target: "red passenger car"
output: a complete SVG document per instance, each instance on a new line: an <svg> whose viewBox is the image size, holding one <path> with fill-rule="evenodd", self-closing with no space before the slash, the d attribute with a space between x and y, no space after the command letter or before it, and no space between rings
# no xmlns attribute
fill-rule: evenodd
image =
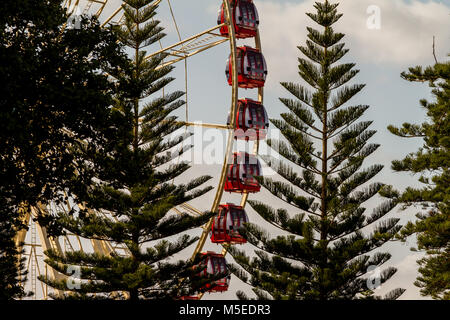
<svg viewBox="0 0 450 320"><path fill-rule="evenodd" d="M254 193L259 192L261 187L259 183L255 178L255 176L261 176L262 172L260 164L258 159L254 156L247 153L235 153L234 155L232 164L229 164L227 170L227 175L225 183L224 190L229 192L244 193L242 192Z"/></svg>
<svg viewBox="0 0 450 320"><path fill-rule="evenodd" d="M202 261L199 266L202 270L199 275L200 276L206 277L209 275L227 274L228 270L225 258L222 254L216 254L218 253L207 251L209 252L200 253L203 257ZM227 291L228 289L230 277L226 275L225 277L207 284L203 289L207 289L208 292L220 292Z"/></svg>
<svg viewBox="0 0 450 320"><path fill-rule="evenodd" d="M229 0L231 7L234 27L237 38L248 38L256 36L259 23L259 19L257 10L252 0ZM223 24L226 19L223 3L219 11L218 24ZM223 26L220 30L221 35L225 36L229 36L228 26Z"/></svg>
<svg viewBox="0 0 450 320"><path fill-rule="evenodd" d="M211 243L221 243L242 244L248 241L241 235L240 235L238 230L244 226L244 223L248 223L248 218L246 213L244 209L240 206L236 206L232 204L225 205L220 205L218 215L214 218L213 223L211 229Z"/></svg>
<svg viewBox="0 0 450 320"><path fill-rule="evenodd" d="M249 141L260 140L265 139L269 125L269 120L266 111L264 107L260 102L254 101L250 99L238 100L238 107L236 117L236 128L234 133L235 139L245 140ZM228 118L228 125L230 125L230 118Z"/></svg>
<svg viewBox="0 0 450 320"><path fill-rule="evenodd" d="M263 54L257 49L246 46L237 48L237 61L238 83L239 88L259 88L264 86L267 74L267 66ZM229 85L232 85L232 80L233 78L232 71L231 54L226 64L226 74Z"/></svg>

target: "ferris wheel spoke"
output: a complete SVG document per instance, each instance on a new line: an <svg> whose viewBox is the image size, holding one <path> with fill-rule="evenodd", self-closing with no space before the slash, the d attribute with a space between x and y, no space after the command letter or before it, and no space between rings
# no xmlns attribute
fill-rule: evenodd
<svg viewBox="0 0 450 320"><path fill-rule="evenodd" d="M102 0L104 1L98 0L92 0L92 2L95 2L102 5L100 7L94 16L99 17L103 11L108 2L108 0Z"/></svg>
<svg viewBox="0 0 450 320"><path fill-rule="evenodd" d="M218 124L209 124L198 122L184 122L183 124L189 127L190 126L197 126L207 128L218 129L227 130L232 128L228 125Z"/></svg>
<svg viewBox="0 0 450 320"><path fill-rule="evenodd" d="M192 56L221 44L229 41L229 37L224 37L219 34L212 32L219 29L226 24L220 24L222 25L215 26L195 35L155 52L146 56L146 59L149 59L159 54L165 53L169 56L174 57L174 59L169 59L158 67L161 68L175 63L186 59Z"/></svg>
<svg viewBox="0 0 450 320"><path fill-rule="evenodd" d="M124 6L124 4L123 4L113 12L101 25L102 28L106 26L109 23L117 16L119 15L119 14L122 10ZM119 21L123 18L119 18L118 21ZM123 12L122 15L123 17Z"/></svg>
<svg viewBox="0 0 450 320"><path fill-rule="evenodd" d="M188 211L193 213L197 215L203 215L204 213L200 210L194 207L188 203L182 203L184 204L179 205L183 208Z"/></svg>
<svg viewBox="0 0 450 320"><path fill-rule="evenodd" d="M194 207L188 203L183 203L179 205L180 208L186 211L190 214L196 216L200 216L204 214L202 211ZM185 213L176 207L172 208L178 215L184 215Z"/></svg>

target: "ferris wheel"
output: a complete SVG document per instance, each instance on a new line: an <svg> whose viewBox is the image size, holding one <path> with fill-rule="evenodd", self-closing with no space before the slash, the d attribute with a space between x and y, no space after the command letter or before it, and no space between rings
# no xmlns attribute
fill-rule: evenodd
<svg viewBox="0 0 450 320"><path fill-rule="evenodd" d="M259 192L260 186L255 177L263 175L258 158L260 141L265 138L269 123L267 114L263 104L265 82L267 74L267 66L262 51L260 35L258 30L259 18L257 9L253 0L217 0L219 10L217 24L201 32L183 39L173 9L176 5L177 0L154 0L152 5L166 4L169 10L171 19L178 41L168 46L159 45L159 49L147 56L148 59L158 54L165 53L167 57L158 68L178 63L184 63L186 99L188 94L187 78L188 74L187 62L190 57L199 54L207 54L209 49L225 44L222 50L229 50L229 57L224 67L226 77L222 85L232 87L228 119L224 119L224 124L210 124L198 122L189 122L188 104L186 104L185 128L196 126L227 131L226 147L221 171L217 173L219 178L210 210L216 214L203 228L199 239L192 253L192 259L199 254L204 255L204 275L224 272L226 268L226 257L229 247L233 245L246 243L246 239L241 236L238 230L245 223L249 221L245 208L249 194ZM41 214L51 214L58 211L69 211L74 205L83 209L83 205L74 203L69 200L64 204L38 205L25 214L25 222L29 227L29 231L21 231L16 238L16 246L23 244L25 263L28 273L26 288L35 293L33 299L48 299L50 289L36 278L41 274L58 280L63 277L42 261L44 250L52 249L60 253L78 250L94 252L107 255L113 253L127 256L128 250L124 245L98 240L85 241L76 235L70 234L57 238L48 237L45 227L41 227L33 218ZM64 5L70 14L92 14L98 17L102 27L123 22L123 2L118 0L65 0ZM225 278L208 285L206 292L222 292L228 290L229 278ZM202 214L202 210L196 208L191 204L185 203L173 209L177 214L183 211L193 215ZM222 244L221 252L203 251L208 238L213 243ZM240 194L240 203L223 202L225 192ZM238 139L247 145L253 144L251 152L234 152ZM245 89L253 92L257 98L252 99L240 97L240 89ZM183 297L180 299L201 299L203 294L191 297ZM240 45L241 39L252 42L252 45Z"/></svg>

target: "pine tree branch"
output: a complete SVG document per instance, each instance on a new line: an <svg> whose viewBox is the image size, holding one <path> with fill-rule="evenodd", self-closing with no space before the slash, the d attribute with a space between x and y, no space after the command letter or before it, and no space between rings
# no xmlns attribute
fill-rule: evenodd
<svg viewBox="0 0 450 320"><path fill-rule="evenodd" d="M305 164L302 159L295 154L292 153L285 143L280 141L268 139L266 142L271 148L278 151L283 157L297 165L301 168L308 171L312 174L316 174L320 175L322 173L313 166L315 165ZM271 157L262 156L263 159L268 165L272 167L271 163L275 163Z"/></svg>
<svg viewBox="0 0 450 320"><path fill-rule="evenodd" d="M293 95L299 100L304 103L308 106L314 109L314 108L311 102L312 98L312 95L310 91L309 91L304 87L298 84L296 84L289 82L281 82L280 84L288 91Z"/></svg>
<svg viewBox="0 0 450 320"><path fill-rule="evenodd" d="M322 139L319 137L309 133L307 128L301 124L293 113L282 113L281 116L286 123L291 126L310 137L316 139ZM276 123L276 120L271 120L271 122L275 121Z"/></svg>
<svg viewBox="0 0 450 320"><path fill-rule="evenodd" d="M310 190L312 185L311 181L302 181L300 177L293 170L290 166L286 166L280 161L275 160L272 158L264 155L263 159L268 165L282 177L299 188L303 191L312 196L316 198L320 198L320 194L314 193ZM262 179L263 186L268 179ZM306 177L304 172L304 178ZM268 180L271 181L273 180Z"/></svg>
<svg viewBox="0 0 450 320"><path fill-rule="evenodd" d="M333 156L333 160L334 160L338 157L342 158L340 159L332 166L328 172L328 174L340 172L339 171L335 171L336 168L344 162L347 161L351 162L356 161L360 158L362 159L367 157L367 156L371 154L378 149L380 145L376 144L370 144L366 146L364 144L366 143L362 142L364 143L357 148L352 150L347 151L348 157L340 156L342 155L337 155ZM356 155L352 156L356 151Z"/></svg>
<svg viewBox="0 0 450 320"><path fill-rule="evenodd" d="M332 114L329 120L327 134L329 134L328 139L333 137L349 127L352 124L359 119L370 106L364 106L360 105L356 106L349 107L343 110L341 109ZM339 129L338 133L333 135L333 132Z"/></svg>
<svg viewBox="0 0 450 320"><path fill-rule="evenodd" d="M335 96L332 100L332 107L326 110L329 112L333 111L337 109L343 105L351 99L362 90L365 86L366 85L360 84L358 85L346 86L338 91Z"/></svg>

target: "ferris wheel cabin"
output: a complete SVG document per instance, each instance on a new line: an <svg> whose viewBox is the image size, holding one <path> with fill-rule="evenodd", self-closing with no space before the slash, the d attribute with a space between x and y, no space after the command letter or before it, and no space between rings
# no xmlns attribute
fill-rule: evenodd
<svg viewBox="0 0 450 320"><path fill-rule="evenodd" d="M265 59L262 53L257 49L246 46L237 48L237 61L238 83L238 87L247 89L264 87L265 82L268 71ZM231 54L227 62L225 71L229 85L231 86L233 81L232 67Z"/></svg>
<svg viewBox="0 0 450 320"><path fill-rule="evenodd" d="M212 276L222 274L228 274L228 269L225 258L222 254L217 253L209 251L201 253L203 259L201 263L197 267L204 269L197 275L203 277ZM202 289L205 289L209 292L223 292L228 290L230 276L225 276L225 277L214 281L205 285Z"/></svg>
<svg viewBox="0 0 450 320"><path fill-rule="evenodd" d="M260 140L265 139L269 125L269 119L266 111L264 107L260 102L249 99L238 100L238 105L236 117L236 128L234 134L235 139L250 141ZM227 124L230 125L230 118L229 116Z"/></svg>
<svg viewBox="0 0 450 320"><path fill-rule="evenodd" d="M244 224L248 222L248 217L244 209L240 206L236 206L232 204L228 204L224 205L220 205L218 215L214 218L213 223L211 229L211 243L220 243L243 244L248 241L239 233L239 229L244 227Z"/></svg>
<svg viewBox="0 0 450 320"><path fill-rule="evenodd" d="M231 6L232 14L232 18L235 30L236 38L250 38L256 36L259 23L259 18L257 10L252 0L234 0L236 1L229 0ZM218 24L222 24L226 22L226 17L224 9L223 3L219 11ZM229 37L229 33L228 26L222 26L220 30L221 35Z"/></svg>
<svg viewBox="0 0 450 320"><path fill-rule="evenodd" d="M242 192L254 193L259 192L261 187L259 183L255 178L261 176L262 172L259 160L253 155L246 153L235 153L234 156L233 163L228 165L227 171L227 175L224 187L225 191L229 192L244 193Z"/></svg>

